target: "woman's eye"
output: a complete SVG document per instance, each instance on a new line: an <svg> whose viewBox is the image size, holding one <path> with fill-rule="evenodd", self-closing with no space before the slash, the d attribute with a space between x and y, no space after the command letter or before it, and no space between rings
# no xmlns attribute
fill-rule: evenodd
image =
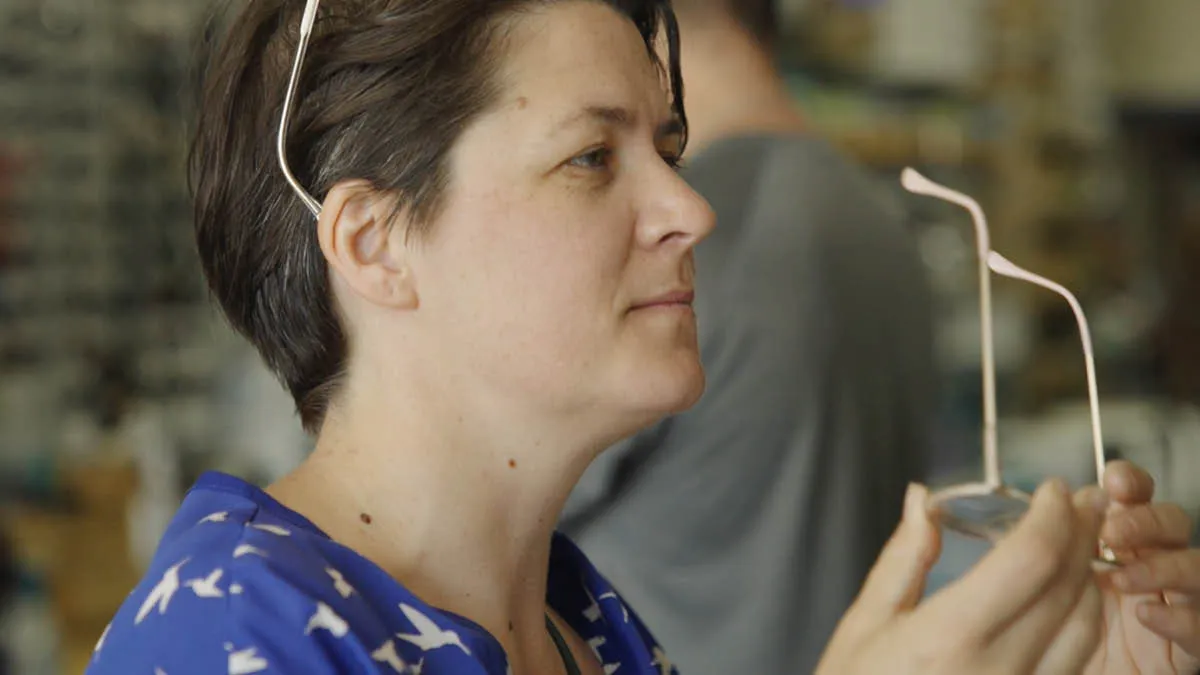
<svg viewBox="0 0 1200 675"><path fill-rule="evenodd" d="M683 160L678 154L672 153L665 153L661 155L664 162L673 169L677 171L682 169L684 164Z"/></svg>
<svg viewBox="0 0 1200 675"><path fill-rule="evenodd" d="M612 157L612 151L607 148L598 148L580 155L570 160L569 164L576 167L591 170L608 168Z"/></svg>

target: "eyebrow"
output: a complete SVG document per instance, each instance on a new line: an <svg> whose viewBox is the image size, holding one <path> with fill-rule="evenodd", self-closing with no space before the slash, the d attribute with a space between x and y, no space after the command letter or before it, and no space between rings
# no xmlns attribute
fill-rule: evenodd
<svg viewBox="0 0 1200 675"><path fill-rule="evenodd" d="M568 117L556 126L559 132L586 122L595 123L625 129L633 127L637 121L637 114L626 108L614 106L593 105L585 107L580 111ZM683 131L683 125L676 115L672 115L671 118L661 123L656 130L655 137L659 138L682 135Z"/></svg>

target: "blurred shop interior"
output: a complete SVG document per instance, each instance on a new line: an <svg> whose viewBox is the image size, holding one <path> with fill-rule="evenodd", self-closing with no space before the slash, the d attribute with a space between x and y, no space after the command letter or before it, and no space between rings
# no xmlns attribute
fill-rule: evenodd
<svg viewBox="0 0 1200 675"><path fill-rule="evenodd" d="M295 463L309 447L283 391L209 305L193 252L183 168L195 48L208 5L194 0L1 0L0 5L0 486L0 591L4 672L39 675L80 672L108 619L133 585L188 483L211 467L266 482ZM791 0L784 3L788 30L779 57L814 128L861 160L907 207L937 294L939 349L944 381L937 470L946 483L979 472L980 348L974 233L965 210L903 193L898 177L906 165L979 199L989 217L995 249L1075 291L1086 310L1094 337L1108 452L1136 460L1156 475L1163 496L1200 512L1200 313L1200 101L1200 2L1184 0ZM1061 297L1030 286L994 280L1001 450L1009 480L1027 486L1049 472L1083 483L1094 478L1082 351L1073 315Z"/></svg>

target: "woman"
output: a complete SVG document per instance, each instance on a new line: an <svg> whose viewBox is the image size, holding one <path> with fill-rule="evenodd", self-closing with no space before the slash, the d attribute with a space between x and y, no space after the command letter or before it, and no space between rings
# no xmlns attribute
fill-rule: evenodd
<svg viewBox="0 0 1200 675"><path fill-rule="evenodd" d="M264 491L226 475L208 474L192 489L164 537L151 569L98 643L91 673L519 673L673 673L669 660L621 598L553 526L568 492L595 454L623 436L695 401L703 386L691 306L692 248L713 226L710 210L674 173L686 136L675 23L665 0L326 0L306 48L295 40L317 5L286 0L247 1L207 74L192 163L198 247L210 287L233 325L251 341L290 390L317 449L294 473ZM1019 672L1041 662L1074 668L1093 652L1100 614L1087 560L1102 520L1091 492L1075 498L1051 485L1040 492L1030 517L961 587L913 610L937 538L918 488L912 492L906 522L829 651L829 673L865 673L945 655L938 672ZM970 593L982 593L965 620L945 610ZM273 138L281 127L284 172L278 173ZM664 64L654 57L660 34L668 47Z"/></svg>

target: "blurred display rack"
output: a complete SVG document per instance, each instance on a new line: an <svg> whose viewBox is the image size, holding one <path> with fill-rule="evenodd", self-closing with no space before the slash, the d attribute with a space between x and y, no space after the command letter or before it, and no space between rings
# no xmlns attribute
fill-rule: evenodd
<svg viewBox="0 0 1200 675"><path fill-rule="evenodd" d="M207 384L192 365L172 361L181 346L205 342L207 334L218 332L193 255L183 167L185 142L181 93L187 78L191 46L187 20L145 22L147 6L159 15L195 13L185 2L10 0L0 4L0 155L15 159L4 204L6 253L0 266L0 471L16 468L31 455L54 451L57 425L72 413L95 414L105 406L105 383L95 381L100 362L123 361L136 388L187 393Z"/></svg>
<svg viewBox="0 0 1200 675"><path fill-rule="evenodd" d="M68 672L79 672L106 619L137 576L127 565L109 568L77 564L82 557L103 553L106 560L122 560L126 512L137 478L109 481L97 467L109 465L122 477L131 473L133 464L107 431L137 399L154 401L165 424L201 426L192 410L212 384L228 333L211 310L194 257L184 174L185 133L183 96L193 50L191 28L198 4L184 0L6 0L0 3L0 248L0 482L0 510L24 516L4 522L26 569L49 582L44 591L53 609L57 644L49 656ZM80 486L111 488L111 494L91 501L78 499ZM37 554L39 542L57 542L53 561Z"/></svg>

